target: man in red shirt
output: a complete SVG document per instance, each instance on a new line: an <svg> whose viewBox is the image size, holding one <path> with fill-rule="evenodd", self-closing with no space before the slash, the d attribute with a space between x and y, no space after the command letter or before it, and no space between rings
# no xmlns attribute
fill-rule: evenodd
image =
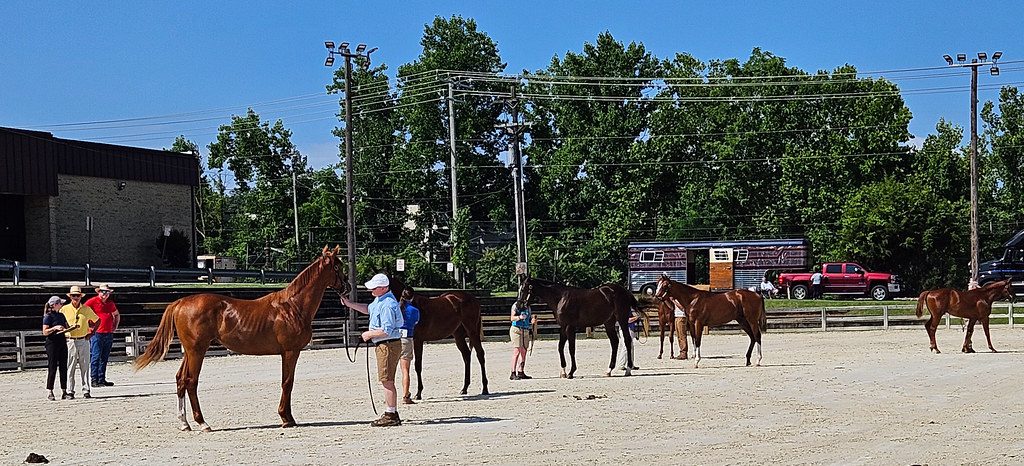
<svg viewBox="0 0 1024 466"><path fill-rule="evenodd" d="M93 387L112 386L115 384L106 380L106 368L113 342L113 333L120 323L120 315L115 303L110 298L113 290L106 284L101 284L96 288L97 296L91 298L84 303L91 308L99 318L99 323L91 340L91 374Z"/></svg>

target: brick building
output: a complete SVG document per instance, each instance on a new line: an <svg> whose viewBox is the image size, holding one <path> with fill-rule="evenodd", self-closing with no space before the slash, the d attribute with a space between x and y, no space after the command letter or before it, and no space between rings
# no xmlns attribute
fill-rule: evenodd
<svg viewBox="0 0 1024 466"><path fill-rule="evenodd" d="M191 243L191 257L195 257L195 192L199 182L199 159L193 155L166 151L56 138L50 133L0 127L0 260L16 260L33 263L141 267L153 265L161 267L161 250L154 246L168 228L183 232Z"/></svg>

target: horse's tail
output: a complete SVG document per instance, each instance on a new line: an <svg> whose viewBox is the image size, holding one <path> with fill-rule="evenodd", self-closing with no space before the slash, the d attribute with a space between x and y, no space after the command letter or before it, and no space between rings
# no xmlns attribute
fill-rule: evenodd
<svg viewBox="0 0 1024 466"><path fill-rule="evenodd" d="M163 359L168 351L174 335L174 316L177 310L178 300L167 306L153 339L147 346L145 351L140 357L136 359L133 366L136 371L142 369Z"/></svg>
<svg viewBox="0 0 1024 466"><path fill-rule="evenodd" d="M768 327L767 315L766 313L765 302L763 298L758 299L760 310L759 318L760 322L760 329L763 334Z"/></svg>
<svg viewBox="0 0 1024 466"><path fill-rule="evenodd" d="M919 296L916 308L916 315L919 319L923 314L923 308L925 304L928 292L924 290Z"/></svg>

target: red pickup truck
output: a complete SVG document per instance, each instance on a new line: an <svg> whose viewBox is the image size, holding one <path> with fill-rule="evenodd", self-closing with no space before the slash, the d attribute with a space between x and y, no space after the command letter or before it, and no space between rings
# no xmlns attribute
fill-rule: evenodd
<svg viewBox="0 0 1024 466"><path fill-rule="evenodd" d="M902 291L896 275L882 272L870 272L855 263L824 263L821 268L822 274L822 293L867 296L880 301ZM810 296L812 273L781 273L778 277L779 289L784 292L788 291L789 296L796 299L805 299Z"/></svg>

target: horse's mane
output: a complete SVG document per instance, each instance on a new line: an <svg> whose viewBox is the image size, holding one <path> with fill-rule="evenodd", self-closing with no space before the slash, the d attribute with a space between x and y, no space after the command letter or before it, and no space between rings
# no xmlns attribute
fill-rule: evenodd
<svg viewBox="0 0 1024 466"><path fill-rule="evenodd" d="M283 289L276 293L278 293L289 296L293 296L297 294L309 284L315 277L322 267L321 263L329 256L320 256L304 269Z"/></svg>

